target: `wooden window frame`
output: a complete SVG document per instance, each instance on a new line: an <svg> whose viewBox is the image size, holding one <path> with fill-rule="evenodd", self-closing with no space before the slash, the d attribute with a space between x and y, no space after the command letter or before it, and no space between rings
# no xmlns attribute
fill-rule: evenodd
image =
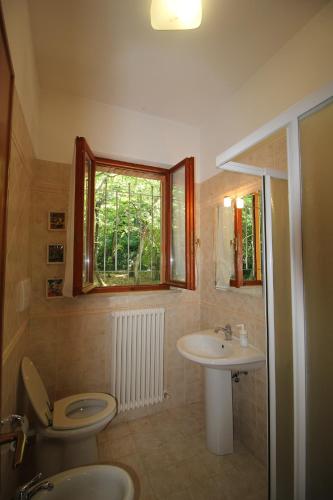
<svg viewBox="0 0 333 500"><path fill-rule="evenodd" d="M195 240L194 233L195 226L194 211L194 157L186 158L169 170L164 168L110 159L94 155L84 137L76 137L75 207L74 226L74 237L73 292L74 296L86 293L111 293L137 291L167 290L172 286L191 290L195 290L195 251L194 244ZM122 170L126 169L146 173L154 173L160 177L162 185L162 209L161 268L161 284L121 285L101 287L95 286L93 282L94 230L94 219L95 215L94 198L95 189L90 190L89 210L90 230L90 251L89 268L90 286L84 288L82 281L83 257L83 243L84 175L84 160L87 153L93 164L93 186L95 186L95 173L97 168L110 167ZM186 194L185 198L186 216L186 280L182 282L170 280L171 232L171 181L172 173L185 166L185 176Z"/></svg>
<svg viewBox="0 0 333 500"><path fill-rule="evenodd" d="M195 209L194 173L194 158L190 157L183 160L169 170L169 174L168 193L167 198L169 201L167 209L167 250L166 257L169 264L166 268L167 273L166 278L167 283L172 286L191 290L195 290ZM171 178L172 174L181 168L185 168L185 248L186 270L186 277L185 282L173 280L171 274L171 237L172 215L172 185Z"/></svg>
<svg viewBox="0 0 333 500"><path fill-rule="evenodd" d="M90 178L89 201L89 213L88 218L89 222L88 226L89 230L89 255L93 254L94 234L94 224L92 223L94 215L94 189L91 189L91 183L94 182L94 177L96 166L95 157L86 141L83 137L77 137L76 142L76 161L75 184L75 221L73 262L73 296L89 292L94 288L93 281L93 266L89 265L89 286L84 286L82 277L84 237L83 236L84 200L84 175L86 154L90 158L92 166Z"/></svg>
<svg viewBox="0 0 333 500"><path fill-rule="evenodd" d="M234 242L234 250L235 258L234 256L235 268L235 279L230 279L230 286L233 287L239 288L243 286L262 286L262 279L260 243L260 227L259 204L259 193L252 193L253 199L253 226L255 249L254 247L255 255L255 270L257 279L253 280L244 280L243 271L243 246L242 223L242 217L243 209L235 206L234 211L234 231L235 235Z"/></svg>

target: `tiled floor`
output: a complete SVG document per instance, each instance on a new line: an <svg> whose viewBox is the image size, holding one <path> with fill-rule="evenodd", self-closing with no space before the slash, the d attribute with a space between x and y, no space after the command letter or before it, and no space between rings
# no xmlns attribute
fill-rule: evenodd
<svg viewBox="0 0 333 500"><path fill-rule="evenodd" d="M203 412L202 406L197 403L183 407L169 410L143 418L124 423L113 422L98 436L99 457L101 462L119 464L129 471L134 481L136 492L136 499L147 500L266 500L266 472L264 466L239 444L236 443L234 454L221 457L211 454L205 447Z"/></svg>

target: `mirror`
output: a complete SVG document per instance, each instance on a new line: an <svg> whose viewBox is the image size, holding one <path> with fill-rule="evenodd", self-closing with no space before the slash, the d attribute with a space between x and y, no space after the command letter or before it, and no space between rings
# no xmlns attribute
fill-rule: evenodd
<svg viewBox="0 0 333 500"><path fill-rule="evenodd" d="M231 191L224 193L223 202L218 204L216 216L216 235L215 239L216 245L216 289L238 289L258 287L262 287L262 177L254 177L248 183L248 176L233 173L238 179L239 185Z"/></svg>

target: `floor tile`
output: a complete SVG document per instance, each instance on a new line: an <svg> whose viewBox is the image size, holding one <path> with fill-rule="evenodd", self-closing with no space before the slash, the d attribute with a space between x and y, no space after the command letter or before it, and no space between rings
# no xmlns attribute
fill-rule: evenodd
<svg viewBox="0 0 333 500"><path fill-rule="evenodd" d="M162 450L156 450L149 452L143 453L140 455L144 467L146 472L151 473L157 470L163 470L170 467L174 466L174 460L170 455L164 447Z"/></svg>
<svg viewBox="0 0 333 500"><path fill-rule="evenodd" d="M134 434L132 437L139 453L143 453L147 454L149 452L157 451L161 449L163 445L163 443L159 437L153 432L146 433L142 433Z"/></svg>
<svg viewBox="0 0 333 500"><path fill-rule="evenodd" d="M140 479L140 477L146 476L146 470L141 456L137 453L132 453L134 454L127 455L122 457L117 460L117 463L121 466L125 466L126 470L130 470L134 474L132 475L137 475L138 479Z"/></svg>
<svg viewBox="0 0 333 500"><path fill-rule="evenodd" d="M98 435L100 440L101 439L110 439L110 438L114 439L118 439L128 435L131 433L128 423L121 423L113 425L112 424L112 420L111 423L103 432Z"/></svg>
<svg viewBox="0 0 333 500"><path fill-rule="evenodd" d="M115 440L107 440L103 442L99 442L99 449L98 447L99 454L99 458L101 461L108 460L114 460L136 453L136 447L135 442L132 436L129 435Z"/></svg>
<svg viewBox="0 0 333 500"><path fill-rule="evenodd" d="M225 491L224 490L222 482L218 480L214 477L215 478L209 478L204 481L194 480L189 490L190 492L192 500L229 500ZM246 500L244 499L238 499L241 500Z"/></svg>
<svg viewBox="0 0 333 500"><path fill-rule="evenodd" d="M184 477L184 481L189 488L194 480L199 480L203 482L211 476L211 472L205 463L200 459L202 458L197 456L184 461L184 462L179 463L177 467Z"/></svg>
<svg viewBox="0 0 333 500"><path fill-rule="evenodd" d="M146 418L142 418L135 420L129 422L128 425L130 432L135 433L143 433L152 432L153 428L149 418L145 417Z"/></svg>
<svg viewBox="0 0 333 500"><path fill-rule="evenodd" d="M186 479L180 469L177 465L173 465L173 466L158 470L154 471L148 475L149 479L152 489L158 500L163 500L166 498L171 498L172 493L178 493L187 489L187 484Z"/></svg>
<svg viewBox="0 0 333 500"><path fill-rule="evenodd" d="M175 492L170 495L165 497L164 500L192 500L192 498L191 494L189 490L183 490L179 492Z"/></svg>
<svg viewBox="0 0 333 500"><path fill-rule="evenodd" d="M136 495L134 500L267 500L267 476L266 469L245 447L241 442L235 441L233 454L218 457L207 450L204 426L204 409L202 404L196 403L170 409L141 418L108 426L98 437L99 461L116 464L126 469L133 479Z"/></svg>

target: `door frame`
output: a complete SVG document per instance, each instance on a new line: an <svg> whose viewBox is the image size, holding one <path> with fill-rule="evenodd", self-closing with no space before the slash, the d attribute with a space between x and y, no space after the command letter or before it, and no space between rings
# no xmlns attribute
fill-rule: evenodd
<svg viewBox="0 0 333 500"><path fill-rule="evenodd" d="M301 194L301 170L299 138L299 118L303 115L332 98L333 94L333 81L319 90L312 93L223 152L216 159L216 167L222 169L235 157L282 128L286 128L287 134L287 147L288 169L290 241L292 316L293 346L294 402L294 500L304 500L306 492L306 351L303 281ZM276 500L276 432L273 419L270 423L270 500ZM275 379L270 379L269 383L270 405L271 410L276 406L275 393Z"/></svg>
<svg viewBox="0 0 333 500"><path fill-rule="evenodd" d="M8 67L10 74L10 92L8 100L8 120L6 126L6 158L4 166L4 201L3 210L0 214L0 228L2 235L0 249L0 412L1 414L2 402L2 371L3 349L3 335L4 313L4 301L5 279L6 249L7 215L8 186L9 166L11 143L12 119L13 104L14 84L14 71L10 53L2 6L0 3L0 42L3 46L7 61Z"/></svg>

